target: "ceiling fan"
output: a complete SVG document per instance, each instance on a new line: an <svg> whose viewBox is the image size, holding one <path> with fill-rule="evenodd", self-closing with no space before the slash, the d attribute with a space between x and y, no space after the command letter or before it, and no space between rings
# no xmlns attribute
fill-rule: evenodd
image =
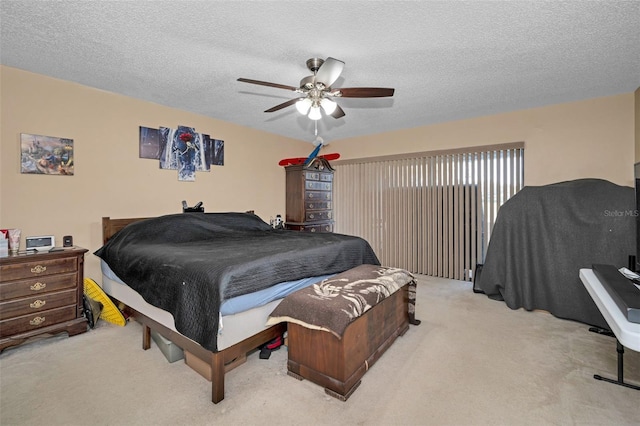
<svg viewBox="0 0 640 426"><path fill-rule="evenodd" d="M327 114L337 119L345 116L345 111L332 99L341 97L362 98L385 97L393 96L394 88L378 88L366 87L344 88L331 88L332 84L338 79L345 65L343 61L329 57L325 60L318 58L311 58L306 61L306 66L313 74L302 79L298 87L238 77L238 81L288 90L304 95L290 100L265 110L265 112L274 112L295 104L298 111L313 120L319 120L322 116L321 109Z"/></svg>

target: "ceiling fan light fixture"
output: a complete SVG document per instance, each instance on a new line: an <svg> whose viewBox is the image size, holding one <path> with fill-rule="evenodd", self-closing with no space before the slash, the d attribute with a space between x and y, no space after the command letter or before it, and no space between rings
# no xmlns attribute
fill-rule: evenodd
<svg viewBox="0 0 640 426"><path fill-rule="evenodd" d="M316 106L312 107L311 107L309 112L308 114L308 118L312 120L317 120L321 119L321 116L320 107Z"/></svg>
<svg viewBox="0 0 640 426"><path fill-rule="evenodd" d="M331 115L336 109L337 105L334 101L327 98L323 98L320 102L320 104L324 110L327 115Z"/></svg>
<svg viewBox="0 0 640 426"><path fill-rule="evenodd" d="M304 115L307 115L312 104L312 101L308 98L303 98L305 99L298 100L295 104L296 108L298 112Z"/></svg>
<svg viewBox="0 0 640 426"><path fill-rule="evenodd" d="M329 56L326 60L318 58L311 58L306 63L307 67L313 74L303 78L298 87L264 81L242 78L237 79L241 82L288 90L297 93L300 97L288 100L266 110L263 112L270 113L295 105L299 113L306 116L310 119L316 121L321 119L323 115L330 116L335 119L339 119L345 116L345 112L339 104L335 102L334 97L349 98L371 98L390 97L394 95L394 88L364 87L333 88L333 84L339 79L345 63Z"/></svg>

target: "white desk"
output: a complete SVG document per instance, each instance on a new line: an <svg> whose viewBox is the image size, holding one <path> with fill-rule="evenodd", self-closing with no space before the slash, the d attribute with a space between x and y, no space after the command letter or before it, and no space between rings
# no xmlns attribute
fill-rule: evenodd
<svg viewBox="0 0 640 426"><path fill-rule="evenodd" d="M618 380L604 378L595 374L593 378L606 381L635 389L640 390L639 386L634 385L624 382L623 373L623 359L624 347L640 352L640 324L629 322L607 291L602 285L594 272L590 269L580 269L580 278L587 290L599 309L617 340L618 362Z"/></svg>

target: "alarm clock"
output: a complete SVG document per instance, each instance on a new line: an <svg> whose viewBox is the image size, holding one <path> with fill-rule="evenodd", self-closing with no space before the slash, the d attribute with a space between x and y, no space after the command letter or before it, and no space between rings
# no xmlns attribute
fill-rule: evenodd
<svg viewBox="0 0 640 426"><path fill-rule="evenodd" d="M47 236L36 236L26 237L25 241L27 250L48 251L55 247L55 238L52 234Z"/></svg>

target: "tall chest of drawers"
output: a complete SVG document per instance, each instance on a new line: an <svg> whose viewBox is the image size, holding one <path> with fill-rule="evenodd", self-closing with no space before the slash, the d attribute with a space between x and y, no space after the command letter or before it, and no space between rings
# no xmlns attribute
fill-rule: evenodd
<svg viewBox="0 0 640 426"><path fill-rule="evenodd" d="M59 251L40 253L11 255L0 258L0 351L7 347L17 345L32 337L42 334L52 334L66 331L70 336L87 331L87 324L82 303L84 254L88 251L79 247Z"/></svg>
<svg viewBox="0 0 640 426"><path fill-rule="evenodd" d="M327 160L320 158L316 158L308 165L292 165L286 167L286 207L285 228L306 232L333 232L333 169Z"/></svg>

